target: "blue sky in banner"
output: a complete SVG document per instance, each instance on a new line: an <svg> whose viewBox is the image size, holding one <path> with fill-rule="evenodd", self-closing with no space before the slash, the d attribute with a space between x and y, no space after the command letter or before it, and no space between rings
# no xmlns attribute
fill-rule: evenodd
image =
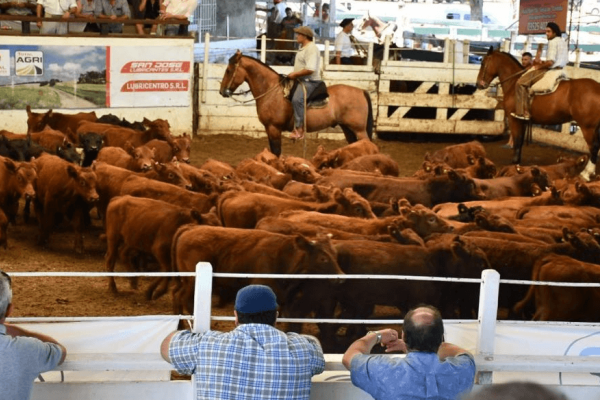
<svg viewBox="0 0 600 400"><path fill-rule="evenodd" d="M11 71L9 76L0 76L0 86L8 85L12 83L37 82L42 80L47 81L51 79L57 79L61 81L70 81L77 80L80 74L92 71L101 71L106 69L106 46L35 46L13 45L0 45L0 50L7 49L10 51L10 56L11 60L10 65ZM16 76L14 57L16 51L41 51L43 54L43 61L44 69L43 76Z"/></svg>

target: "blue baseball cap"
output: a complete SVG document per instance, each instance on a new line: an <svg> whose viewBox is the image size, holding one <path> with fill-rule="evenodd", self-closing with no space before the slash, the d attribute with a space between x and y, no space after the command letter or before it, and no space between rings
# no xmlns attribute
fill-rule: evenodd
<svg viewBox="0 0 600 400"><path fill-rule="evenodd" d="M246 314L251 314L276 310L278 306L276 296L272 289L270 287L263 285L249 285L239 290L236 297L235 306L236 311Z"/></svg>

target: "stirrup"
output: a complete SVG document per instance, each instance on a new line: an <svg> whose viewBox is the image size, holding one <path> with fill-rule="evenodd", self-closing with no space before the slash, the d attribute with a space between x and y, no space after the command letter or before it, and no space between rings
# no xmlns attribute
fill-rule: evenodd
<svg viewBox="0 0 600 400"><path fill-rule="evenodd" d="M530 116L528 115L519 115L513 112L512 114L511 112L511 116L518 119L527 121L530 120Z"/></svg>

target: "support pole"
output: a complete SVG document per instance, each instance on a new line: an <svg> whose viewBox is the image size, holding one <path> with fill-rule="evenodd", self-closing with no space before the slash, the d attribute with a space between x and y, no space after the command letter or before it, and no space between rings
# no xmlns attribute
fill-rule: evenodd
<svg viewBox="0 0 600 400"><path fill-rule="evenodd" d="M482 278L478 316L478 330L477 353L482 356L487 360L493 360L495 341L495 335L497 315L499 286L500 275L497 271L489 269L482 272ZM478 384L492 384L492 372L479 372L477 378Z"/></svg>
<svg viewBox="0 0 600 400"><path fill-rule="evenodd" d="M199 262L196 266L196 275L194 299L194 315L193 332L204 332L210 330L211 312L212 288L212 274L213 272L211 264L206 262Z"/></svg>
<svg viewBox="0 0 600 400"><path fill-rule="evenodd" d="M205 32L204 50L204 54L202 82L202 103L206 103L207 99L207 94L208 90L207 86L208 76L209 56L210 44L210 34Z"/></svg>
<svg viewBox="0 0 600 400"><path fill-rule="evenodd" d="M264 64L266 61L266 35L262 35L261 38L260 58L260 59Z"/></svg>

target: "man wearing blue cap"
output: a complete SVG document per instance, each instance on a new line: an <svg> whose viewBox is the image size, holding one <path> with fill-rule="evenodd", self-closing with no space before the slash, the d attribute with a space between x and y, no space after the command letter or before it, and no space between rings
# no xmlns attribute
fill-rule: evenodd
<svg viewBox="0 0 600 400"><path fill-rule="evenodd" d="M161 354L180 374L195 374L197 390L197 399L217 400L228 399L309 399L312 376L324 371L324 359L321 347L317 339L311 336L282 332L274 327L278 315L276 295L269 287L262 285L250 285L237 292L234 311L236 328L230 332L209 331L201 333L186 331L173 332L165 338L161 346Z"/></svg>

